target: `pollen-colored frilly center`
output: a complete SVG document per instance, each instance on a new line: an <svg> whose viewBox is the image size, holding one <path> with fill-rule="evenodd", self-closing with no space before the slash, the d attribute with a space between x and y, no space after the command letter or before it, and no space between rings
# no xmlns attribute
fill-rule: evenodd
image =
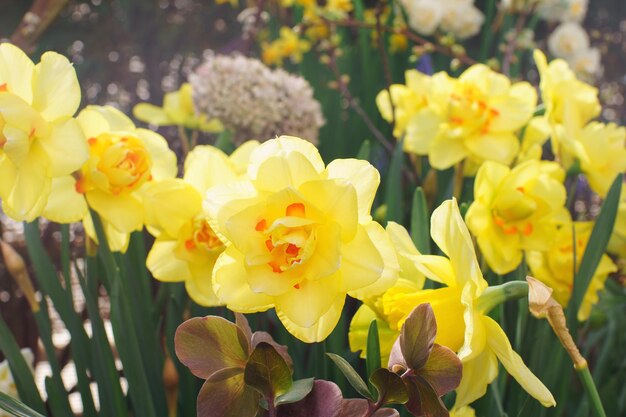
<svg viewBox="0 0 626 417"><path fill-rule="evenodd" d="M185 248L189 251L200 250L209 251L207 252L221 251L225 246L213 230L206 219L196 219L193 223L193 229L191 237L185 240L184 243Z"/></svg>
<svg viewBox="0 0 626 417"><path fill-rule="evenodd" d="M147 181L152 179L151 172L152 162L146 147L140 139L130 134L104 134L88 139L90 158L80 171L76 186L77 192L84 193L97 189L116 195L134 191Z"/></svg>
<svg viewBox="0 0 626 417"><path fill-rule="evenodd" d="M496 198L492 211L493 221L500 228L504 234L510 235L521 234L527 236L533 233L532 217L536 213L538 206L537 201L527 194L524 187L520 186L513 190L508 190Z"/></svg>
<svg viewBox="0 0 626 417"><path fill-rule="evenodd" d="M473 85L466 84L461 86L458 90L451 94L449 106L449 115L448 119L453 133L457 132L459 137L476 134L484 134L488 132L493 119L499 116L499 111L489 106L487 98L483 92Z"/></svg>
<svg viewBox="0 0 626 417"><path fill-rule="evenodd" d="M265 264L276 273L283 273L305 262L313 251L315 246L315 222L307 218L307 209L304 203L298 202L287 205L284 210L284 216L275 219L271 224L267 218L260 218L255 226L255 231L261 234L265 246L264 255L257 258L258 264Z"/></svg>

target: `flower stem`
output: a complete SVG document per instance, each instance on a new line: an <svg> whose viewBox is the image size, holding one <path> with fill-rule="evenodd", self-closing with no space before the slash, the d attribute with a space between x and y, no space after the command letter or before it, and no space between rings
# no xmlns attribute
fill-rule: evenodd
<svg viewBox="0 0 626 417"><path fill-rule="evenodd" d="M606 413L604 409L596 386L593 380L592 376L586 363L585 362L584 366L576 367L576 371L581 379L584 388L591 402L593 408L597 417L606 417Z"/></svg>

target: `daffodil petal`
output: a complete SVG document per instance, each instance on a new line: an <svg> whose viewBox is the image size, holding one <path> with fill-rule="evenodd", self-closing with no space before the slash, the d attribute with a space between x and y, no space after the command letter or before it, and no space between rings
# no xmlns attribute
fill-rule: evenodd
<svg viewBox="0 0 626 417"><path fill-rule="evenodd" d="M146 123L158 126L169 125L174 124L170 119L166 113L162 108L149 103L140 103L135 105L133 109L133 116L137 119Z"/></svg>
<svg viewBox="0 0 626 417"><path fill-rule="evenodd" d="M182 227L190 222L197 216L202 213L202 197L196 189L182 180L173 178L160 181L151 182L142 187L139 193L143 202L146 225L162 230L170 236L178 236Z"/></svg>
<svg viewBox="0 0 626 417"><path fill-rule="evenodd" d="M497 377L498 371L498 363L496 355L490 349L486 349L471 360L463 362L463 372L461 381L456 390L456 399L454 408L460 408L469 404L481 397L486 393L488 385Z"/></svg>
<svg viewBox="0 0 626 417"><path fill-rule="evenodd" d="M191 279L186 280L185 283L186 290L194 302L203 306L219 306L223 304L214 292L212 282L212 273L216 258L212 260L210 258L206 263L198 264L188 264L191 271Z"/></svg>
<svg viewBox="0 0 626 417"><path fill-rule="evenodd" d="M88 204L105 220L122 233L129 233L137 230L141 230L144 221L143 208L140 201L132 195L122 194L116 196L97 190L86 193Z"/></svg>
<svg viewBox="0 0 626 417"><path fill-rule="evenodd" d="M71 223L80 221L85 215L88 210L87 204L83 195L78 193L75 186L76 182L75 178L70 175L54 178L51 180L51 191L42 214L45 218L58 223Z"/></svg>
<svg viewBox="0 0 626 417"><path fill-rule="evenodd" d="M468 141L463 141L456 139L446 139L444 134L439 134L431 143L429 149L429 161L433 168L443 170L451 167L468 156L468 151L465 145Z"/></svg>
<svg viewBox="0 0 626 417"><path fill-rule="evenodd" d="M420 289L423 287L425 279L424 275L416 265L421 255L415 246L407 230L402 226L394 222L388 222L386 230L387 234L391 240L397 254L399 266L399 276L404 279L409 280L415 284Z"/></svg>
<svg viewBox="0 0 626 417"><path fill-rule="evenodd" d="M50 161L51 176L60 176L70 174L80 169L89 156L87 144L85 138L78 122L74 118L69 118L54 125L49 136L42 138L38 141L48 156Z"/></svg>
<svg viewBox="0 0 626 417"><path fill-rule="evenodd" d="M326 169L328 178L333 178L345 180L355 188L357 196L359 217L359 222L362 223L371 219L370 213L373 201L375 197L376 191L380 183L380 174L369 162L355 159L337 159L328 164Z"/></svg>
<svg viewBox="0 0 626 417"><path fill-rule="evenodd" d="M34 69L33 86L33 107L37 109L46 120L52 121L65 116L73 116L78 108L81 98L80 86L74 68L67 58L55 52L47 52L42 55L40 63L36 65Z"/></svg>
<svg viewBox="0 0 626 417"><path fill-rule="evenodd" d="M25 53L17 47L7 42L0 44L0 85L6 84L7 91L16 95L29 104L32 103L32 76L35 65Z"/></svg>
<svg viewBox="0 0 626 417"><path fill-rule="evenodd" d="M466 147L471 155L480 160L491 160L499 162L506 165L510 165L519 152L519 139L512 133L509 131L505 132L491 132L473 136L464 142Z"/></svg>
<svg viewBox="0 0 626 417"><path fill-rule="evenodd" d="M494 352L509 374L513 376L518 382L528 393L539 401L546 407L555 406L556 404L554 397L541 381L528 369L519 355L514 352L506 335L497 323L489 317L485 317L483 322L488 333L487 343L491 350Z"/></svg>
<svg viewBox="0 0 626 417"><path fill-rule="evenodd" d="M190 183L203 195L211 187L215 185L232 182L237 179L234 169L227 155L219 149L208 145L201 145L195 147L186 157L184 166L185 170L184 178L186 182Z"/></svg>
<svg viewBox="0 0 626 417"><path fill-rule="evenodd" d="M160 135L150 130L149 129L136 129L136 132L143 141L150 155L152 162L151 173L154 179L158 181L167 178L172 178L176 176L177 172L177 168L176 155L169 148L166 140Z"/></svg>
<svg viewBox="0 0 626 417"><path fill-rule="evenodd" d="M276 310L278 317L289 332L304 342L309 343L319 342L327 338L336 326L340 318L345 300L345 296L341 294L334 299L334 301L325 313L319 317L317 321L312 325L308 327L302 327L292 321L290 316L286 315L284 310L277 305Z"/></svg>
<svg viewBox="0 0 626 417"><path fill-rule="evenodd" d="M416 262L414 267L429 279L436 282L443 283L449 287L453 287L457 285L454 269L450 260L442 256L432 255L420 255L415 257Z"/></svg>
<svg viewBox="0 0 626 417"><path fill-rule="evenodd" d="M360 357L365 359L367 352L367 341L371 320L377 320L379 338L379 342L381 357L381 363L384 364L388 363L390 353L394 343L399 336L399 332L390 328L387 322L377 316L371 308L366 305L362 305L356 312L351 321L348 336L349 343L351 351L355 352L360 351Z"/></svg>
<svg viewBox="0 0 626 417"><path fill-rule="evenodd" d="M178 246L178 242L166 236L156 239L146 259L146 265L152 274L157 280L165 282L178 282L191 279L191 274L187 262L176 257L175 254Z"/></svg>

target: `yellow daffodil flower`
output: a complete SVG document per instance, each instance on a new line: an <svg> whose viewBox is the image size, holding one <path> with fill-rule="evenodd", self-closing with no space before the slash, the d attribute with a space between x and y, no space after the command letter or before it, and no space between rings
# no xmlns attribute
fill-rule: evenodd
<svg viewBox="0 0 626 417"><path fill-rule="evenodd" d="M280 27L280 37L272 42L262 44L262 58L263 62L269 65L282 65L283 59L288 58L295 63L301 63L303 56L303 54L309 51L311 47L311 42L301 38L301 36L289 27Z"/></svg>
<svg viewBox="0 0 626 417"><path fill-rule="evenodd" d="M609 242L607 249L608 252L616 255L623 259L626 259L626 185L623 185L621 190L620 201L618 208L618 211L612 235Z"/></svg>
<svg viewBox="0 0 626 417"><path fill-rule="evenodd" d="M206 115L197 113L193 101L193 95L192 86L188 83L184 83L179 90L165 94L162 108L148 103L139 103L133 109L133 115L139 120L157 126L165 126L172 125L181 126L190 129L195 129L210 133L214 133L223 131L223 126L219 120L215 119L208 120Z"/></svg>
<svg viewBox="0 0 626 417"><path fill-rule="evenodd" d="M130 119L111 106L89 106L80 112L77 118L89 144L89 159L78 172L74 187L75 193L83 195L89 206L99 214L105 226L109 242L113 250L125 250L130 232L142 229L144 222L144 210L140 194L145 185L151 182L175 177L177 170L175 154L168 148L166 140L158 134L146 129L136 128ZM89 217L84 222L86 230L91 237L96 238Z"/></svg>
<svg viewBox="0 0 626 417"><path fill-rule="evenodd" d="M548 63L544 54L539 50L535 50L534 59L540 74L540 90L545 109L545 116L552 130L551 138L554 153L562 157L573 156L579 156L583 151L581 147L567 131L575 131L582 128L592 119L599 115L601 109L598 99L598 89L579 80L566 62L559 58Z"/></svg>
<svg viewBox="0 0 626 417"><path fill-rule="evenodd" d="M207 190L214 185L236 181L245 171L250 153L259 143L255 141L248 141L238 148L230 158L220 150L212 146L197 146L187 156L185 162L185 173L183 179L171 179L153 183L147 187L143 194L148 230L157 237L147 257L147 267L156 279L166 282L185 282L187 292L196 303L206 306L214 306L222 304L212 290L212 273L215 262L226 246L213 230L202 208L202 199Z"/></svg>
<svg viewBox="0 0 626 417"><path fill-rule="evenodd" d="M213 288L217 296L233 311L249 313L275 308L279 318L293 335L306 342L322 341L330 334L340 317L346 294L361 299L381 293L397 280L397 260L383 228L371 219L370 210L379 181L379 172L367 162L353 159L337 160L325 166L317 150L311 143L299 138L282 136L262 144L252 152L246 178L238 182L212 187L207 192L203 206L215 225L213 229L230 243L214 265Z"/></svg>
<svg viewBox="0 0 626 417"><path fill-rule="evenodd" d="M478 264L469 232L460 215L456 200L448 200L434 211L431 220L431 232L433 240L449 258L441 256L423 255L417 257L415 266L423 272L426 277L446 285L438 289L415 291L407 291L400 288L391 288L382 297L384 314L391 328L399 330L409 313L419 304L430 303L436 316L438 330L435 342L456 351L463 364L463 378L457 390L455 408L463 407L485 394L486 388L498 375L498 360L527 392L547 407L556 404L550 392L525 365L520 357L513 351L506 335L497 323L486 314L494 307L492 292L483 277Z"/></svg>
<svg viewBox="0 0 626 417"><path fill-rule="evenodd" d="M11 217L17 220L31 221L42 214L56 221L74 221L79 219L54 211L59 203L56 188L71 180L70 174L79 169L88 157L87 146L79 125L73 117L80 102L80 87L72 64L63 56L53 52L44 53L36 66L20 49L8 43L1 43L0 48L0 179L0 195L4 211ZM49 202L50 208L45 210Z"/></svg>
<svg viewBox="0 0 626 417"><path fill-rule="evenodd" d="M516 164L529 160L539 160L542 158L543 150L543 146L548 140L551 133L551 129L546 118L542 116L536 116L531 119L525 129L522 139L520 151L517 157Z"/></svg>
<svg viewBox="0 0 626 417"><path fill-rule="evenodd" d="M377 321L379 335L381 358L381 363L387 363L392 347L400 333L398 329L390 327L385 318L382 302L382 296L364 300L364 304L359 308L351 321L348 336L350 346L352 351L360 351L361 358L365 359L367 354L367 338L370 324L373 319ZM406 292L414 292L423 289L425 277L416 267L416 260L420 253L415 247L408 233L404 227L394 222L388 222L386 230L397 256L399 265L398 281L392 288L399 289Z"/></svg>
<svg viewBox="0 0 626 417"><path fill-rule="evenodd" d="M450 410L450 417L476 417L476 415L475 411L472 407L468 406L463 406L465 407L457 408Z"/></svg>
<svg viewBox="0 0 626 417"><path fill-rule="evenodd" d="M612 123L606 124L595 122L591 122L579 131L575 138L577 142L581 144L584 151L584 157L580 158L580 165L581 169L587 178L592 189L602 197L606 197L609 189L616 176L620 173L626 171L626 128L618 126Z"/></svg>
<svg viewBox="0 0 626 417"><path fill-rule="evenodd" d="M551 247L546 251L527 251L526 259L534 277L553 289L553 296L562 306L567 306L572 292L574 275L574 257L576 261L576 270L578 270L590 237L593 226L593 222L573 222L563 226L555 233L556 237ZM577 315L579 321L587 320L590 314L592 306L598 301L598 292L603 289L607 278L610 273L617 271L617 267L608 255L604 254L590 282ZM575 246L573 234L575 232Z"/></svg>
<svg viewBox="0 0 626 417"><path fill-rule="evenodd" d="M477 238L478 245L490 268L498 274L503 274L514 270L523 259L523 250L548 250L553 239L557 226L569 222L569 214L565 208L566 192L563 182L566 174L556 162L529 160L511 169L504 165L489 161L485 162L478 171L474 186L475 201L469 207L466 217L468 228Z"/></svg>

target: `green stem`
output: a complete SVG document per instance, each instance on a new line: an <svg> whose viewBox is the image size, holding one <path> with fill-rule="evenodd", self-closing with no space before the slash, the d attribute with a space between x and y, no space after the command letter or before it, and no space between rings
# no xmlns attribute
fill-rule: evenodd
<svg viewBox="0 0 626 417"><path fill-rule="evenodd" d="M505 301L519 299L528 296L528 284L524 281L511 281L503 284L489 287L478 297L477 308L478 309L486 313L495 307L501 304Z"/></svg>
<svg viewBox="0 0 626 417"><path fill-rule="evenodd" d="M597 417L606 417L606 413L603 406L596 386L594 382L590 372L588 366L585 366L580 368L576 368L576 370L581 379L584 388L591 402L593 408Z"/></svg>

